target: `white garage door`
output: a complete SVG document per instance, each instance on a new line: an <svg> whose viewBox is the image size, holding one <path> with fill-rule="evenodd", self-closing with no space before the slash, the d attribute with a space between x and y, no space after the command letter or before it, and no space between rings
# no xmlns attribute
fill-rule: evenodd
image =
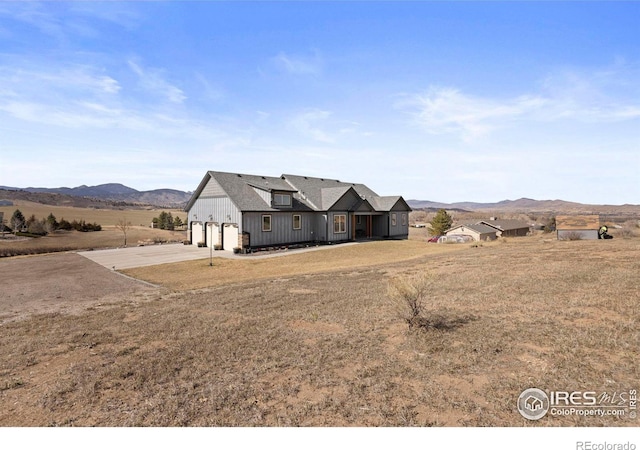
<svg viewBox="0 0 640 450"><path fill-rule="evenodd" d="M219 229L218 224L214 223L208 223L206 231L206 241L208 247L212 247L219 244Z"/></svg>
<svg viewBox="0 0 640 450"><path fill-rule="evenodd" d="M199 242L203 241L203 228L202 223L198 222L193 222L191 226L192 228L192 244L197 246Z"/></svg>
<svg viewBox="0 0 640 450"><path fill-rule="evenodd" d="M233 248L238 247L238 229L237 225L233 224L225 224L223 232L223 250L233 250Z"/></svg>

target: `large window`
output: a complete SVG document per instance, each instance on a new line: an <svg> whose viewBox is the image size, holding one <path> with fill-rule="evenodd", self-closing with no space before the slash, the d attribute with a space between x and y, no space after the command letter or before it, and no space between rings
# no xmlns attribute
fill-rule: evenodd
<svg viewBox="0 0 640 450"><path fill-rule="evenodd" d="M272 216L270 215L262 215L262 231L265 232L270 232L272 228L271 226L271 222Z"/></svg>
<svg viewBox="0 0 640 450"><path fill-rule="evenodd" d="M291 195L289 194L280 194L276 193L273 197L273 205L276 206L291 206Z"/></svg>
<svg viewBox="0 0 640 450"><path fill-rule="evenodd" d="M293 229L295 230L299 230L302 228L301 223L301 215L297 214L294 214L292 218Z"/></svg>
<svg viewBox="0 0 640 450"><path fill-rule="evenodd" d="M397 220L396 213L392 213L391 216L391 226L396 226L397 222Z"/></svg>
<svg viewBox="0 0 640 450"><path fill-rule="evenodd" d="M346 215L344 214L338 214L334 215L334 233L346 233Z"/></svg>

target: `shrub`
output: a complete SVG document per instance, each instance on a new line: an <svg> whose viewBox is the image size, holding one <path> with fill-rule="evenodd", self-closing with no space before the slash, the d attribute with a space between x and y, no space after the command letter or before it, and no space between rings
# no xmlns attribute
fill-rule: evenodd
<svg viewBox="0 0 640 450"><path fill-rule="evenodd" d="M582 233L576 231L572 231L566 233L562 235L562 240L574 241L583 239Z"/></svg>
<svg viewBox="0 0 640 450"><path fill-rule="evenodd" d="M94 222L93 224L89 223L86 223L84 219L80 220L79 222L75 220L70 224L72 229L82 232L101 231L101 225L98 224Z"/></svg>
<svg viewBox="0 0 640 450"><path fill-rule="evenodd" d="M394 278L389 282L388 291L388 295L396 311L397 315L407 323L410 329L418 326L422 316L427 298L431 278L424 274L420 274L412 277L407 276Z"/></svg>

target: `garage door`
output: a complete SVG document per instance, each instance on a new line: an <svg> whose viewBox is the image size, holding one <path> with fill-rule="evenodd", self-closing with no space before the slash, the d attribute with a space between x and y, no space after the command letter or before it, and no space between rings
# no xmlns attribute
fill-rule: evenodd
<svg viewBox="0 0 640 450"><path fill-rule="evenodd" d="M192 227L192 244L197 246L199 242L203 241L203 228L202 223L198 222L192 222L191 229Z"/></svg>
<svg viewBox="0 0 640 450"><path fill-rule="evenodd" d="M206 241L208 248L219 244L219 229L218 224L214 223L208 223L206 227Z"/></svg>
<svg viewBox="0 0 640 450"><path fill-rule="evenodd" d="M238 226L234 224L225 224L223 232L223 250L233 250L233 248L238 247Z"/></svg>

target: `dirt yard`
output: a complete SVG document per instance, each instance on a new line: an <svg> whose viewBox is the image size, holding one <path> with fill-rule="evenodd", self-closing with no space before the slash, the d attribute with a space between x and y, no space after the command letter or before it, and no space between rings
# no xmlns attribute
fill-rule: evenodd
<svg viewBox="0 0 640 450"><path fill-rule="evenodd" d="M640 387L640 330L639 239L561 242L543 238L515 238L489 245L469 245L441 253L414 254L414 250L387 248L389 260L379 257L375 246L359 245L348 251L337 248L342 266L331 271L332 250L313 253L319 271L296 272L221 283L210 267L188 268L207 275L209 281L192 290L174 285L176 265L159 266L145 275L154 281L166 279L167 287L155 288L132 281L73 254L0 259L3 284L0 335L0 426L631 426L638 426L638 420L627 417L550 416L534 423L522 418L515 407L518 395L527 388L625 393ZM391 279L426 273L430 278L425 315L443 326L410 330L388 297L388 286ZM366 261L371 263L344 267L345 260Z"/></svg>
<svg viewBox="0 0 640 450"><path fill-rule="evenodd" d="M0 295L0 324L26 318L33 315L46 313L63 314L80 314L88 309L121 302L124 297L144 295L151 291L158 291L148 285L111 271L75 253L61 253L44 255L0 259L0 277L2 284Z"/></svg>

